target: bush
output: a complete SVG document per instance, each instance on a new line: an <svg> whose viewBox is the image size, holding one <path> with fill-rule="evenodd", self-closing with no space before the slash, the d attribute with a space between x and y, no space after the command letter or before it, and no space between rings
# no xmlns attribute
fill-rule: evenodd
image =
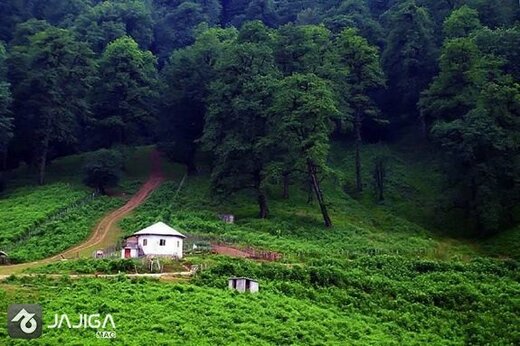
<svg viewBox="0 0 520 346"><path fill-rule="evenodd" d="M85 176L84 183L88 186L95 188L103 194L106 194L105 188L110 187L117 186L122 174L123 164L123 157L121 153L114 150L102 149L88 155L86 162L83 168Z"/></svg>

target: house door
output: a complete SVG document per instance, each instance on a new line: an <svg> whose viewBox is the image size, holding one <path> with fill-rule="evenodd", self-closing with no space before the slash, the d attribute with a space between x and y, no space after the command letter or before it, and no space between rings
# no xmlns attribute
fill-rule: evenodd
<svg viewBox="0 0 520 346"><path fill-rule="evenodd" d="M126 258L130 258L131 256L131 249L127 248L125 248L125 250L124 257Z"/></svg>

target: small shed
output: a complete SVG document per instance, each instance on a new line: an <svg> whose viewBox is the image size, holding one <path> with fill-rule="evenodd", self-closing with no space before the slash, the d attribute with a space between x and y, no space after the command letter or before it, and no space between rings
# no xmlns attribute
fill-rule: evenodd
<svg viewBox="0 0 520 346"><path fill-rule="evenodd" d="M228 224L233 224L235 220L235 219L234 215L230 214L220 214L219 216L222 221Z"/></svg>
<svg viewBox="0 0 520 346"><path fill-rule="evenodd" d="M245 293L245 292L256 293L259 291L259 285L257 281L253 279L245 277L231 277L233 278L229 278L228 285L229 289L237 290L238 292Z"/></svg>
<svg viewBox="0 0 520 346"><path fill-rule="evenodd" d="M9 261L9 257L7 253L3 251L0 251L0 264L7 264L11 263Z"/></svg>

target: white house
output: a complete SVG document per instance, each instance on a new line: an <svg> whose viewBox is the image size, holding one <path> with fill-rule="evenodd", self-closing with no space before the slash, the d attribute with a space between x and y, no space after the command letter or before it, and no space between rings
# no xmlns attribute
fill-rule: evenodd
<svg viewBox="0 0 520 346"><path fill-rule="evenodd" d="M186 238L184 235L162 222L159 222L155 224L137 232L127 238L121 252L121 258L135 258L145 256L162 256L175 257L179 259L183 257L183 239Z"/></svg>

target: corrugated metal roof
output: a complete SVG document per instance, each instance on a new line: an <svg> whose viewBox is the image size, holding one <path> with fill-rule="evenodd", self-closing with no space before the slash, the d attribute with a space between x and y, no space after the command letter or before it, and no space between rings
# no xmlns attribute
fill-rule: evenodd
<svg viewBox="0 0 520 346"><path fill-rule="evenodd" d="M187 237L176 230L166 224L162 222L159 222L157 223L137 232L132 235L133 236L144 235L156 235L175 236L185 238Z"/></svg>
<svg viewBox="0 0 520 346"><path fill-rule="evenodd" d="M251 278L245 277L231 277L227 280L247 280L255 282L257 282L259 281Z"/></svg>

